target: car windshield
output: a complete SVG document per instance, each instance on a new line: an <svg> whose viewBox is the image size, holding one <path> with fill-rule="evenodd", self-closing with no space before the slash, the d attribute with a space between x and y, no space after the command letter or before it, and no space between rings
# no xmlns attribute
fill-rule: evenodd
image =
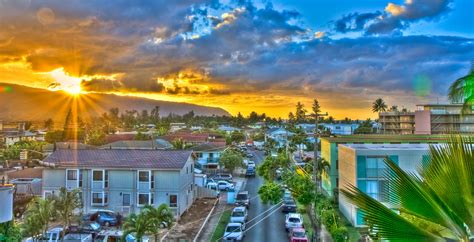
<svg viewBox="0 0 474 242"><path fill-rule="evenodd" d="M293 237L305 237L305 233L302 231L293 231Z"/></svg>
<svg viewBox="0 0 474 242"><path fill-rule="evenodd" d="M295 205L295 202L292 200L285 200L284 204L285 202L285 205Z"/></svg>
<svg viewBox="0 0 474 242"><path fill-rule="evenodd" d="M289 222L295 223L299 223L300 221L300 219L299 218L291 217L290 219L289 217Z"/></svg>
<svg viewBox="0 0 474 242"><path fill-rule="evenodd" d="M244 200L248 199L248 195L246 194L238 194L236 199L239 200Z"/></svg>
<svg viewBox="0 0 474 242"><path fill-rule="evenodd" d="M233 212L232 216L235 217L243 217L245 215L244 212L240 211L235 211L237 212Z"/></svg>
<svg viewBox="0 0 474 242"><path fill-rule="evenodd" d="M240 226L228 226L226 230L226 232L232 233L233 232L240 232Z"/></svg>

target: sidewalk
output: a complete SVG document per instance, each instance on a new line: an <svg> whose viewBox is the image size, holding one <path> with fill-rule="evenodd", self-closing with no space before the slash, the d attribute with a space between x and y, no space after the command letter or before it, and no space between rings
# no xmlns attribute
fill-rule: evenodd
<svg viewBox="0 0 474 242"><path fill-rule="evenodd" d="M215 229L218 223L222 213L226 208L227 206L227 194L226 192L222 192L219 198L219 201L211 216L197 240L198 241L211 241L212 236ZM238 191L244 188L246 183L246 178L240 177L234 177L234 179L236 191Z"/></svg>
<svg viewBox="0 0 474 242"><path fill-rule="evenodd" d="M321 224L320 239L319 241L326 242L333 242L333 240L330 234L326 228L323 224Z"/></svg>

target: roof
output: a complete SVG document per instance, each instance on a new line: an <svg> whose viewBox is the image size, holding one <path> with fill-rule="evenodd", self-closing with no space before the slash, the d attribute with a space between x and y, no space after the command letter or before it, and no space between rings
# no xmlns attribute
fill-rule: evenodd
<svg viewBox="0 0 474 242"><path fill-rule="evenodd" d="M184 150L123 150L105 149L103 150L57 150L45 159L43 162L51 163L61 167L79 167L102 168L128 168L151 169L182 169L191 155L192 151Z"/></svg>
<svg viewBox="0 0 474 242"><path fill-rule="evenodd" d="M103 145L98 148L103 149L164 149L172 147L172 145L167 142L163 142L163 139L159 142L155 142L152 140L121 140L123 141L118 141Z"/></svg>
<svg viewBox="0 0 474 242"><path fill-rule="evenodd" d="M56 149L74 149L72 150L79 149L94 149L95 147L96 146L88 145L83 143L75 142L56 142ZM54 144L46 144L42 146L43 151L53 151L54 149Z"/></svg>
<svg viewBox="0 0 474 242"><path fill-rule="evenodd" d="M200 144L192 149L195 151L203 151L218 150L223 149L226 147L226 143L224 142L208 142Z"/></svg>
<svg viewBox="0 0 474 242"><path fill-rule="evenodd" d="M331 143L369 143L373 142L388 143L396 143L394 142L403 143L417 142L420 143L433 143L446 142L449 137L448 135L415 135L417 134L409 135L379 135L376 134L372 135L353 135L343 136L325 137L321 137L321 140L327 141Z"/></svg>
<svg viewBox="0 0 474 242"><path fill-rule="evenodd" d="M430 145L426 144L344 144L341 146L343 146L356 150L407 150L428 150Z"/></svg>
<svg viewBox="0 0 474 242"><path fill-rule="evenodd" d="M21 170L16 171L8 173L8 177L9 179L28 178L42 178L42 174L43 168L41 167L37 167L39 168L28 168Z"/></svg>
<svg viewBox="0 0 474 242"><path fill-rule="evenodd" d="M106 140L109 144L110 143L123 140L133 140L135 138L136 134L132 134L128 133L124 134L123 133L121 134L110 134L106 136Z"/></svg>

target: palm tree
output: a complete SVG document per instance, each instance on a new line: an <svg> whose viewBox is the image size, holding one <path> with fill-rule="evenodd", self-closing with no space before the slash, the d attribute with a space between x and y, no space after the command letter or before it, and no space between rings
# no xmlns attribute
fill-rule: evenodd
<svg viewBox="0 0 474 242"><path fill-rule="evenodd" d="M449 88L449 92L448 96L451 101L456 103L463 102L463 107L462 112L464 113L471 109L474 105L474 63L473 67L468 75L462 77L454 81Z"/></svg>
<svg viewBox="0 0 474 242"><path fill-rule="evenodd" d="M156 208L150 205L145 206L142 211L145 213L147 218L151 224L150 228L152 229L149 232L153 234L155 239L155 241L159 241L159 237L158 239L160 228L163 226L167 227L165 228L170 228L173 224L174 220L174 216L173 213L166 204L161 204L160 206Z"/></svg>
<svg viewBox="0 0 474 242"><path fill-rule="evenodd" d="M138 214L132 214L128 216L124 222L123 227L124 230L122 238L124 241L128 235L132 235L135 237L136 241L142 241L143 236L148 232L153 230L152 226L153 226L152 222L149 220L144 212L142 212L137 215Z"/></svg>
<svg viewBox="0 0 474 242"><path fill-rule="evenodd" d="M63 230L64 231L70 226L71 222L75 216L74 215L74 210L82 207L82 203L81 199L79 195L79 190L68 191L65 187L61 187L58 196L54 197L56 211L61 222L62 222Z"/></svg>
<svg viewBox="0 0 474 242"><path fill-rule="evenodd" d="M55 201L52 199L44 199L35 197L27 206L25 213L25 217L24 222L22 226L24 231L25 231L25 235L34 237L35 238L45 233L48 229L50 220L55 217L56 208L55 207Z"/></svg>
<svg viewBox="0 0 474 242"><path fill-rule="evenodd" d="M186 143L180 138L176 138L178 139L173 140L171 143L174 149L178 150L182 150L186 148Z"/></svg>
<svg viewBox="0 0 474 242"><path fill-rule="evenodd" d="M316 170L316 174L317 188L320 193L322 190L322 178L323 174L325 174L329 173L330 165L330 163L324 159L322 158L318 158L316 162L317 169ZM313 171L313 163L315 162L308 162L304 167L305 171L309 174L311 174Z"/></svg>
<svg viewBox="0 0 474 242"><path fill-rule="evenodd" d="M372 112L376 113L385 112L387 110L387 106L385 102L382 98L379 98L375 100L372 105ZM385 132L385 115L383 118L383 124L384 122L383 128L384 134Z"/></svg>
<svg viewBox="0 0 474 242"><path fill-rule="evenodd" d="M397 208L399 213L395 212L352 185L341 192L351 201L363 211L365 220L372 230L376 232L380 238L391 240L416 241L446 241L447 239L455 241L468 241L474 237L474 191L473 183L474 175L474 149L472 145L474 138L457 136L449 139L447 144L440 146L430 146L430 161L420 166L418 175L405 172L389 159L384 160L389 170L384 174L389 183L389 201Z"/></svg>
<svg viewBox="0 0 474 242"><path fill-rule="evenodd" d="M151 117L154 122L158 122L160 117L160 106L156 106L152 109L151 113Z"/></svg>

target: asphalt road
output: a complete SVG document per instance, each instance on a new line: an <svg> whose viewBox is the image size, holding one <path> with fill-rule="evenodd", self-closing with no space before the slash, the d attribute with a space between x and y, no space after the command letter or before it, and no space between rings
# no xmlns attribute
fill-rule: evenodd
<svg viewBox="0 0 474 242"><path fill-rule="evenodd" d="M290 241L284 227L284 215L277 206L272 209L269 209L274 205L267 204L263 204L258 195L258 189L264 182L263 178L257 176L248 179L245 188L249 193L250 197L252 198L249 210L249 221L259 215L260 216L247 224L246 227L250 229L246 232L244 241L249 242L263 242L270 241L274 242L285 241ZM257 165L263 160L264 156L263 151L251 151L255 154L253 159ZM266 216L276 209L279 210L266 217ZM256 225L251 228L250 227Z"/></svg>

